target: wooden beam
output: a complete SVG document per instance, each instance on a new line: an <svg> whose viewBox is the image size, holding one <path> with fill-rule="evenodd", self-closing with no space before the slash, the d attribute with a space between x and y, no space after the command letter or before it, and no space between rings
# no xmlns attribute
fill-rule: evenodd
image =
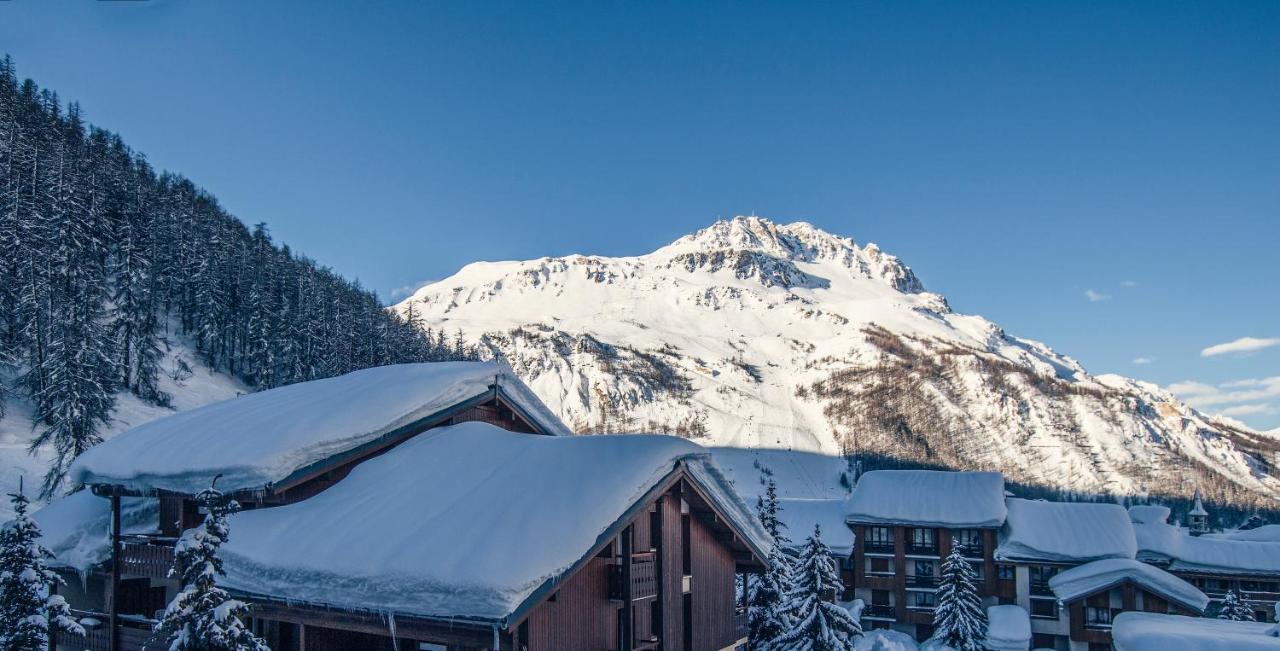
<svg viewBox="0 0 1280 651"><path fill-rule="evenodd" d="M109 622L109 651L120 651L118 614L119 606L119 593L121 570L121 498L118 491L113 491L110 498L111 518L110 532L111 544L110 599Z"/></svg>

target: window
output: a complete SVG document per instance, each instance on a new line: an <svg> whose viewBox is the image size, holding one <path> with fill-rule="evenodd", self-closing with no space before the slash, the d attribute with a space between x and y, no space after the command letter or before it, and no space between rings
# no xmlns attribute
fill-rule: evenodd
<svg viewBox="0 0 1280 651"><path fill-rule="evenodd" d="M864 551L874 553L893 553L894 549L894 544L893 529L888 527L867 527L865 530Z"/></svg>
<svg viewBox="0 0 1280 651"><path fill-rule="evenodd" d="M869 567L868 573L873 574L890 574L893 572L891 563L892 559L880 557L876 557L867 559Z"/></svg>
<svg viewBox="0 0 1280 651"><path fill-rule="evenodd" d="M912 545L919 547L931 547L936 544L935 533L934 529L920 528L914 528L912 531Z"/></svg>
<svg viewBox="0 0 1280 651"><path fill-rule="evenodd" d="M928 609L934 608L935 604L935 592L917 591L909 594L913 595L911 603L913 608Z"/></svg>
<svg viewBox="0 0 1280 651"><path fill-rule="evenodd" d="M1059 568L1051 566L1030 566L1029 570L1030 576L1030 591L1032 595L1051 596L1053 594L1049 587L1049 580L1058 573Z"/></svg>
<svg viewBox="0 0 1280 651"><path fill-rule="evenodd" d="M983 534L982 530L976 529L960 529L952 531L952 544L961 547L961 552L972 557L981 557L983 554Z"/></svg>
<svg viewBox="0 0 1280 651"><path fill-rule="evenodd" d="M1089 606L1085 608L1085 623L1087 627L1094 628L1109 628L1111 625L1112 612L1110 608Z"/></svg>
<svg viewBox="0 0 1280 651"><path fill-rule="evenodd" d="M935 574L935 564L931 561L919 561L915 561L915 572L916 576L929 577L933 577Z"/></svg>
<svg viewBox="0 0 1280 651"><path fill-rule="evenodd" d="M1055 600L1047 599L1030 599L1031 617L1055 619L1058 619L1057 605Z"/></svg>
<svg viewBox="0 0 1280 651"><path fill-rule="evenodd" d="M872 605L877 605L886 606L890 605L890 591L886 590L872 590Z"/></svg>
<svg viewBox="0 0 1280 651"><path fill-rule="evenodd" d="M984 579L984 563L980 561L971 561L970 565L974 572L976 578L980 580Z"/></svg>
<svg viewBox="0 0 1280 651"><path fill-rule="evenodd" d="M997 564L998 579L1012 581L1016 579L1015 566L1006 564Z"/></svg>
<svg viewBox="0 0 1280 651"><path fill-rule="evenodd" d="M1038 633L1033 633L1032 640L1032 647L1037 648L1052 649L1056 648L1056 636L1052 634Z"/></svg>

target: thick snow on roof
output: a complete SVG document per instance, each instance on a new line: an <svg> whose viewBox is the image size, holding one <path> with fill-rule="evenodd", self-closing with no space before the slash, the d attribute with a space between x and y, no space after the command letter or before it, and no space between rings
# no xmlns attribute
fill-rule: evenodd
<svg viewBox="0 0 1280 651"><path fill-rule="evenodd" d="M110 554L110 503L108 499L95 496L88 490L81 491L56 500L31 515L42 531L40 542L56 556L51 565L86 570L108 559ZM158 500L143 498L122 498L121 522L123 533L146 533L155 531L158 523Z"/></svg>
<svg viewBox="0 0 1280 651"><path fill-rule="evenodd" d="M1190 583L1154 566L1132 559L1113 558L1090 562L1061 572L1050 579L1049 586L1060 601L1071 601L1129 581L1177 603L1202 611L1209 603L1208 597Z"/></svg>
<svg viewBox="0 0 1280 651"><path fill-rule="evenodd" d="M227 587L244 592L323 604L439 618L451 617L498 620L512 614L537 588L577 564L620 517L682 461L743 534L759 548L767 548L767 536L711 463L703 448L680 438L651 435L548 437L508 432L488 424L473 422L431 430L355 468L347 478L311 499L282 507L241 512L230 519L230 540L224 548Z"/></svg>
<svg viewBox="0 0 1280 651"><path fill-rule="evenodd" d="M1204 536L1192 537L1184 530L1168 524L1133 524L1138 543L1138 558L1145 560L1169 561L1169 569L1222 574L1261 574L1280 576L1280 543Z"/></svg>
<svg viewBox="0 0 1280 651"><path fill-rule="evenodd" d="M987 608L988 624L986 643L986 648L992 651L1025 651L1029 647L1032 636L1029 616L1026 610L1016 605L996 605Z"/></svg>
<svg viewBox="0 0 1280 651"><path fill-rule="evenodd" d="M963 472L912 470L880 470L867 472L860 477L849 499L846 515L849 523L872 524L880 523L957 528L1000 527L1005 521L1004 481L1001 474L992 472Z"/></svg>
<svg viewBox="0 0 1280 651"><path fill-rule="evenodd" d="M1267 635L1270 624L1136 612L1123 612L1115 618L1112 629L1113 642L1117 651L1280 651L1280 638Z"/></svg>
<svg viewBox="0 0 1280 651"><path fill-rule="evenodd" d="M822 541L836 554L847 556L853 552L854 535L844 519L844 500L828 499L780 499L779 503L780 511L779 518L787 527L786 534L791 540L790 546L801 547L814 530L815 524L820 527Z"/></svg>
<svg viewBox="0 0 1280 651"><path fill-rule="evenodd" d="M494 362L452 362L385 366L246 395L143 424L87 451L73 464L70 474L74 484L119 484L146 491L161 489L190 493L206 488L214 475L223 474L218 486L222 490L254 489L286 478L293 472L376 439L397 429L487 392L496 383L540 424L557 433L568 433L509 371Z"/></svg>
<svg viewBox="0 0 1280 651"><path fill-rule="evenodd" d="M1169 507L1161 505L1134 505L1129 507L1128 511L1131 522L1136 523L1167 523L1169 517L1171 513Z"/></svg>
<svg viewBox="0 0 1280 651"><path fill-rule="evenodd" d="M1234 530L1211 534L1205 534L1200 537L1204 538L1215 538L1242 541L1267 542L1280 543L1280 525L1265 525L1253 529L1245 530Z"/></svg>
<svg viewBox="0 0 1280 651"><path fill-rule="evenodd" d="M1076 563L1108 558L1134 558L1137 547L1134 533L1127 511L1116 504L1056 502L1011 498L1007 500L1008 518L1000 534L1000 542L995 553L997 560L1011 560Z"/></svg>

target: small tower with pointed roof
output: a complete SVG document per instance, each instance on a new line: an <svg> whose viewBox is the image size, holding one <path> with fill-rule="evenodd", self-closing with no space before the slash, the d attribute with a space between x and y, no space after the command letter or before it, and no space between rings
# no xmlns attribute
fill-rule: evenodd
<svg viewBox="0 0 1280 651"><path fill-rule="evenodd" d="M1192 509L1188 514L1188 523L1191 535L1196 536L1208 532L1208 513L1203 506L1200 489L1197 487L1194 493L1194 504Z"/></svg>

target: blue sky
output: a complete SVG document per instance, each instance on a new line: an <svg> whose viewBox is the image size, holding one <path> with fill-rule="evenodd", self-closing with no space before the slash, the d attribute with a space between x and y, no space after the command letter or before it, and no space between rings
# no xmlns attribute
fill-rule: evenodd
<svg viewBox="0 0 1280 651"><path fill-rule="evenodd" d="M159 167L182 172L214 193L245 222L267 221L277 238L390 297L396 289L447 275L472 260L525 258L578 252L614 255L646 252L719 217L751 212L783 221L804 220L896 253L959 310L984 314L1016 334L1039 339L1081 360L1093 373L1116 372L1175 386L1192 401L1265 428L1280 426L1280 344L1280 242L1280 2L688 3L314 2L0 1L0 49L15 56L20 73L81 102L91 120L120 132ZM1245 336L1260 341L1217 355L1201 351Z"/></svg>

